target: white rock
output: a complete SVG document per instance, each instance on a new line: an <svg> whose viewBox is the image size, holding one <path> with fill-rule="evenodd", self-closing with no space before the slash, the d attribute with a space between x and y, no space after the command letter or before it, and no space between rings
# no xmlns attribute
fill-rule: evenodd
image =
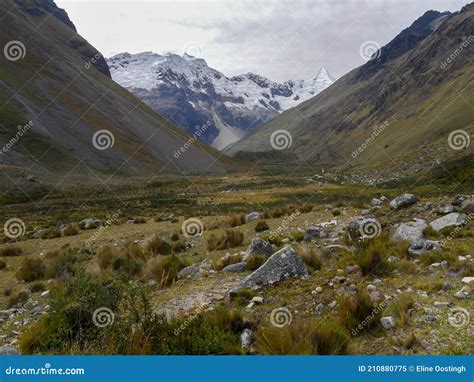
<svg viewBox="0 0 474 382"><path fill-rule="evenodd" d="M394 317L390 316L385 316L387 317L382 317L380 320L380 322L384 329L389 329L394 328L396 323Z"/></svg>
<svg viewBox="0 0 474 382"><path fill-rule="evenodd" d="M474 277L464 277L462 280L462 282L466 284L470 284L474 282Z"/></svg>

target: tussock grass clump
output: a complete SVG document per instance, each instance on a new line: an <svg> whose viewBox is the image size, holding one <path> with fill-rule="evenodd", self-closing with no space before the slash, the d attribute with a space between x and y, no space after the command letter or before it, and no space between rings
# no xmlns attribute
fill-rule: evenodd
<svg viewBox="0 0 474 382"><path fill-rule="evenodd" d="M46 285L44 282L40 281L36 281L30 285L30 288L31 292L41 292L46 290Z"/></svg>
<svg viewBox="0 0 474 382"><path fill-rule="evenodd" d="M411 261L404 259L398 260L395 264L396 269L399 270L400 273L405 274L416 274L418 270L416 264L415 264Z"/></svg>
<svg viewBox="0 0 474 382"><path fill-rule="evenodd" d="M230 256L225 256L221 258L214 261L213 264L215 270L219 271L226 267L226 266L242 262L242 256L240 255L234 255Z"/></svg>
<svg viewBox="0 0 474 382"><path fill-rule="evenodd" d="M45 262L42 258L34 256L36 257L29 257L25 259L25 260L21 265L16 274L17 278L26 282L30 282L38 280L44 278L46 273L46 267Z"/></svg>
<svg viewBox="0 0 474 382"><path fill-rule="evenodd" d="M341 211L337 209L335 209L331 211L331 213L334 217L339 216L341 215Z"/></svg>
<svg viewBox="0 0 474 382"><path fill-rule="evenodd" d="M137 217L133 218L133 224L142 224L146 223L146 219L147 218L139 216L141 217Z"/></svg>
<svg viewBox="0 0 474 382"><path fill-rule="evenodd" d="M410 319L410 310L414 308L415 304L412 296L408 295L402 295L392 303L390 309L393 313L393 315L397 318L397 322L402 326L407 325Z"/></svg>
<svg viewBox="0 0 474 382"><path fill-rule="evenodd" d="M256 292L250 288L244 288L233 294L231 294L231 301L237 302L236 303L240 306L242 306L247 305L256 294Z"/></svg>
<svg viewBox="0 0 474 382"><path fill-rule="evenodd" d="M390 252L390 243L387 235L384 233L375 238L368 240L356 251L354 260L364 276L370 275L379 276L384 276L390 273L391 265L387 260L387 256Z"/></svg>
<svg viewBox="0 0 474 382"><path fill-rule="evenodd" d="M78 224L76 223L70 223L72 224L68 224L63 230L64 237L65 236L71 236L78 235L80 231L80 228Z"/></svg>
<svg viewBox="0 0 474 382"><path fill-rule="evenodd" d="M173 241L174 242L179 240L179 238L180 238L178 233L173 233L171 236L171 241Z"/></svg>
<svg viewBox="0 0 474 382"><path fill-rule="evenodd" d="M432 228L429 224L423 231L423 234L426 239L436 239L440 237L440 233Z"/></svg>
<svg viewBox="0 0 474 382"><path fill-rule="evenodd" d="M364 291L359 291L354 295L346 295L339 299L339 310L338 312L341 325L354 333L354 331L358 332L371 329L377 325L382 314L384 304L379 305L372 302L369 295Z"/></svg>
<svg viewBox="0 0 474 382"><path fill-rule="evenodd" d="M119 256L120 256L121 252L120 248L113 246L105 246L98 252L97 257L97 261L99 266L102 271L104 271L109 268L114 260Z"/></svg>
<svg viewBox="0 0 474 382"><path fill-rule="evenodd" d="M247 267L250 271L254 271L260 267L267 261L268 257L265 255L260 253L256 253L249 256L246 261Z"/></svg>
<svg viewBox="0 0 474 382"><path fill-rule="evenodd" d="M245 214L241 213L237 214L234 214L230 216L228 222L228 226L232 228L242 225L246 223L245 218Z"/></svg>
<svg viewBox="0 0 474 382"><path fill-rule="evenodd" d="M244 238L244 234L239 231L235 230L228 230L224 235L220 237L212 236L208 239L207 243L207 247L210 251L226 249L240 246L243 242Z"/></svg>
<svg viewBox="0 0 474 382"><path fill-rule="evenodd" d="M430 251L424 253L420 255L420 263L425 266L428 266L434 263L439 263L443 261L447 261L449 265L454 265L457 261L457 259L455 255L451 253L449 253L442 251Z"/></svg>
<svg viewBox="0 0 474 382"><path fill-rule="evenodd" d="M301 257L310 271L320 270L322 265L322 258L320 254L313 248L305 247L306 246L302 246L296 249L297 254Z"/></svg>
<svg viewBox="0 0 474 382"><path fill-rule="evenodd" d="M3 257L8 257L19 256L23 254L23 251L21 247L14 245L6 245L4 248L0 249L0 256Z"/></svg>
<svg viewBox="0 0 474 382"><path fill-rule="evenodd" d="M308 213L312 211L314 207L313 205L309 204L310 205L305 205L303 206L299 209L301 213Z"/></svg>
<svg viewBox="0 0 474 382"><path fill-rule="evenodd" d="M3 260L0 259L0 270L5 269L7 267L7 263Z"/></svg>
<svg viewBox="0 0 474 382"><path fill-rule="evenodd" d="M60 229L57 227L50 227L50 228L43 230L41 230L38 234L38 238L43 239L52 239L57 238L62 236Z"/></svg>
<svg viewBox="0 0 474 382"><path fill-rule="evenodd" d="M9 297L7 305L8 305L8 308L12 308L10 307L21 305L27 302L29 298L29 295L27 291L21 291L16 294Z"/></svg>
<svg viewBox="0 0 474 382"><path fill-rule="evenodd" d="M255 231L258 232L262 232L270 229L266 221L264 220L260 220L262 221L258 221L257 225L256 223Z"/></svg>
<svg viewBox="0 0 474 382"><path fill-rule="evenodd" d="M159 234L155 234L150 238L147 241L144 246L144 250L154 256L158 255L162 255L164 256L169 255L172 253L172 249L171 245L161 238Z"/></svg>
<svg viewBox="0 0 474 382"><path fill-rule="evenodd" d="M339 355L348 354L349 350L349 336L345 330L336 323L325 323L321 324L313 322L308 323L298 322L294 322L282 328L267 326L260 328L256 333L256 346L260 354L273 355Z"/></svg>
<svg viewBox="0 0 474 382"><path fill-rule="evenodd" d="M146 264L144 268L144 277L147 279L151 279L155 280L160 288L163 288L172 284L176 278L180 270L186 267L186 264L180 260L177 256L173 255L168 256L158 256L150 259Z"/></svg>
<svg viewBox="0 0 474 382"><path fill-rule="evenodd" d="M304 232L296 231L291 235L291 239L294 241L299 242L303 241L304 237Z"/></svg>

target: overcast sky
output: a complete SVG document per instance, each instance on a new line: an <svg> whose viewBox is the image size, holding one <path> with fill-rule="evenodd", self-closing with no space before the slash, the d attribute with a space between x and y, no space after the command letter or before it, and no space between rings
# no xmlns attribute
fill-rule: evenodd
<svg viewBox="0 0 474 382"><path fill-rule="evenodd" d="M273 80L304 79L314 77L323 64L333 76L338 77L364 62L358 49L365 41L374 41L382 46L388 42L427 10L456 11L469 2L465 0L306 0L217 1L172 1L150 0L143 1L121 0L55 0L58 5L66 10L81 35L106 56L126 51L132 53L151 51L159 53L173 52L181 54L185 51L204 58L210 66L230 76L250 72L261 74Z"/></svg>

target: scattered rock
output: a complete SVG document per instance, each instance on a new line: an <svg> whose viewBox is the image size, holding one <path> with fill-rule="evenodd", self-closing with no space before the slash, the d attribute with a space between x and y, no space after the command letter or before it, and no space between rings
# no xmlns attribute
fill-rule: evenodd
<svg viewBox="0 0 474 382"><path fill-rule="evenodd" d="M318 287L315 289L316 293L322 293L323 290L322 287L318 286L320 287Z"/></svg>
<svg viewBox="0 0 474 382"><path fill-rule="evenodd" d="M36 176L32 175L28 175L26 178L27 181L30 182L36 182Z"/></svg>
<svg viewBox="0 0 474 382"><path fill-rule="evenodd" d="M102 222L98 219L89 218L82 220L79 224L80 228L83 229L92 229L102 226Z"/></svg>
<svg viewBox="0 0 474 382"><path fill-rule="evenodd" d="M383 328L388 330L389 329L394 328L396 324L395 318L391 316L385 316L387 317L382 317L380 320L380 322Z"/></svg>
<svg viewBox="0 0 474 382"><path fill-rule="evenodd" d="M417 242L423 239L423 232L427 225L426 221L422 219L413 219L415 220L407 223L401 223L396 229L393 235L393 239L399 241L407 241L412 244Z"/></svg>
<svg viewBox="0 0 474 382"><path fill-rule="evenodd" d="M264 298L260 296L254 296L251 301L252 302L255 304L260 305L258 304L263 304L264 302Z"/></svg>
<svg viewBox="0 0 474 382"><path fill-rule="evenodd" d="M474 277L470 276L472 277L464 277L462 280L462 282L469 285L469 284L474 283Z"/></svg>
<svg viewBox="0 0 474 382"><path fill-rule="evenodd" d="M468 299L470 296L471 289L467 286L464 286L460 291L456 292L455 297L459 298L460 299Z"/></svg>
<svg viewBox="0 0 474 382"><path fill-rule="evenodd" d="M370 204L371 204L372 207L378 207L383 205L383 201L381 199L373 198Z"/></svg>
<svg viewBox="0 0 474 382"><path fill-rule="evenodd" d="M251 212L245 216L245 219L246 223L256 220L258 220L261 216L262 215L258 212Z"/></svg>
<svg viewBox="0 0 474 382"><path fill-rule="evenodd" d="M447 205L449 206L442 207L440 210L441 213L446 215L447 214L454 212L454 207L451 205Z"/></svg>
<svg viewBox="0 0 474 382"><path fill-rule="evenodd" d="M381 302L384 298L384 295L379 291L373 291L369 293L369 296L372 303L377 303Z"/></svg>
<svg viewBox="0 0 474 382"><path fill-rule="evenodd" d="M45 298L49 297L50 293L50 291L48 290L44 291L40 294L40 296Z"/></svg>
<svg viewBox="0 0 474 382"><path fill-rule="evenodd" d="M438 319L434 316L433 316L428 315L423 317L423 321L427 322L428 323L436 322L437 320Z"/></svg>
<svg viewBox="0 0 474 382"><path fill-rule="evenodd" d="M291 246L287 246L274 254L260 267L242 281L239 288L244 288L246 287L255 288L261 285L269 285L280 281L285 278L289 277L308 276L309 274L306 266L302 259L294 250Z"/></svg>
<svg viewBox="0 0 474 382"><path fill-rule="evenodd" d="M393 209L398 209L402 208L407 207L416 203L417 202L417 198L415 195L411 194L405 194L398 196L391 201L389 206Z"/></svg>
<svg viewBox="0 0 474 382"><path fill-rule="evenodd" d="M372 291L376 291L376 286L372 284L368 284L367 287L367 291L372 292Z"/></svg>
<svg viewBox="0 0 474 382"><path fill-rule="evenodd" d="M361 217L352 221L348 225L348 232L352 240L356 240L362 237L365 231L373 227L378 227L379 225L376 219L373 215L366 215L368 216Z"/></svg>
<svg viewBox="0 0 474 382"><path fill-rule="evenodd" d="M243 257L244 262L245 261L252 255L257 254L261 254L265 255L269 258L273 253L273 248L271 244L264 240L258 237L254 237L256 238L253 238Z"/></svg>
<svg viewBox="0 0 474 382"><path fill-rule="evenodd" d="M319 227L315 225L310 225L307 229L304 234L304 239L305 241L309 241L314 239L323 237L325 236Z"/></svg>
<svg viewBox="0 0 474 382"><path fill-rule="evenodd" d="M246 330L245 328L241 334L240 339L241 346L244 348L246 348L253 344L253 343L255 340L255 336L252 330L247 328Z"/></svg>
<svg viewBox="0 0 474 382"><path fill-rule="evenodd" d="M352 274L357 272L358 270L358 266L352 265L346 267L346 271L348 274Z"/></svg>
<svg viewBox="0 0 474 382"><path fill-rule="evenodd" d="M434 307L437 308L447 308L451 306L453 304L449 302L439 302L437 301L433 303Z"/></svg>
<svg viewBox="0 0 474 382"><path fill-rule="evenodd" d="M0 346L0 356L15 355L19 355L19 350L15 346L9 345L2 345L4 346Z"/></svg>
<svg viewBox="0 0 474 382"><path fill-rule="evenodd" d="M315 313L318 315L320 315L322 312L325 306L324 303L319 303L315 308Z"/></svg>
<svg viewBox="0 0 474 382"><path fill-rule="evenodd" d="M464 201L470 197L466 195L456 195L453 199L451 203L452 205L457 206L461 206Z"/></svg>
<svg viewBox="0 0 474 382"><path fill-rule="evenodd" d="M454 212L439 218L430 223L430 225L434 230L438 232L446 228L456 227L466 225L467 221L466 215Z"/></svg>
<svg viewBox="0 0 474 382"><path fill-rule="evenodd" d="M419 256L424 253L430 251L436 250L438 251L442 250L441 244L439 242L430 240L426 240L422 239L414 243L409 247L408 252L410 256L414 257Z"/></svg>
<svg viewBox="0 0 474 382"><path fill-rule="evenodd" d="M246 262L241 262L233 264L227 266L222 269L223 272L227 273L231 273L244 272L248 270Z"/></svg>

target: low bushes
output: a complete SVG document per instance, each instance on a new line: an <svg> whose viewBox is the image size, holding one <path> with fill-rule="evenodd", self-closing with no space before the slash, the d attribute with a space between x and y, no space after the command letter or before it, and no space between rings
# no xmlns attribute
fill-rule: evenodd
<svg viewBox="0 0 474 382"><path fill-rule="evenodd" d="M207 247L209 251L219 250L231 248L240 246L243 242L244 234L239 231L235 230L228 230L224 235L220 237L212 236L208 239L207 243Z"/></svg>
<svg viewBox="0 0 474 382"><path fill-rule="evenodd" d="M8 257L19 256L23 254L23 249L22 251L21 247L14 245L8 245L1 249L0 250L0 256L3 257Z"/></svg>
<svg viewBox="0 0 474 382"><path fill-rule="evenodd" d="M348 354L349 350L349 336L345 330L337 324L333 323L320 323L312 322L308 323L294 322L282 328L270 326L263 327L258 330L256 334L256 346L260 354L275 355L337 355Z"/></svg>

